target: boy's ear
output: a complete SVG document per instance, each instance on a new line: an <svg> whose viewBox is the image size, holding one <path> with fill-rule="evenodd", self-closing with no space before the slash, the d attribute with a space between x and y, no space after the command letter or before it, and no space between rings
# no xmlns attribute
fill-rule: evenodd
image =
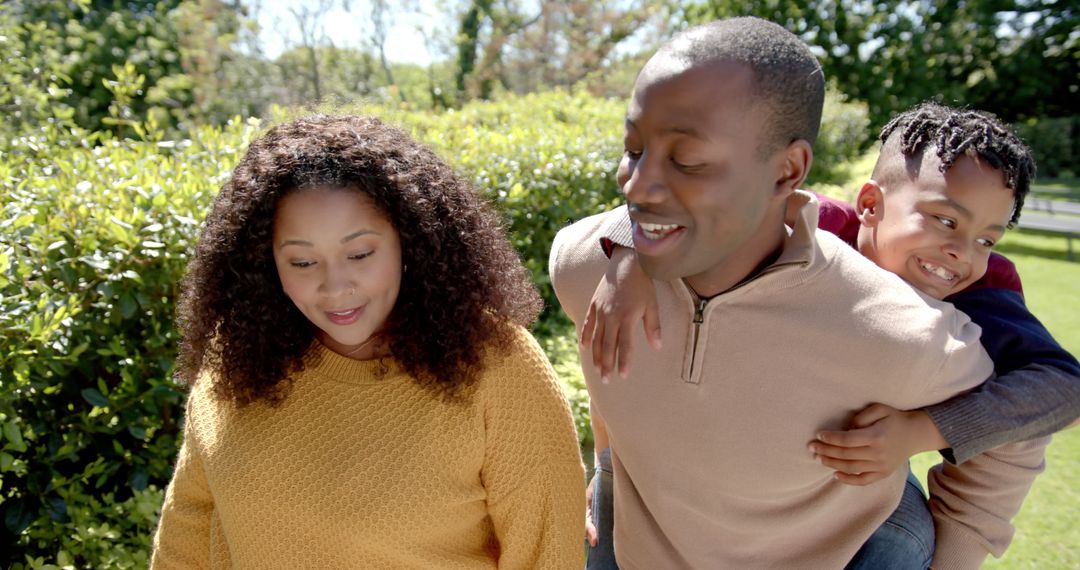
<svg viewBox="0 0 1080 570"><path fill-rule="evenodd" d="M875 180L868 180L861 188L855 200L855 207L858 218L862 224L867 227L874 227L880 222L883 216L884 207L884 196L880 185Z"/></svg>
<svg viewBox="0 0 1080 570"><path fill-rule="evenodd" d="M777 179L775 189L777 195L786 196L790 194L801 186L809 172L813 159L813 153L811 145L806 140L798 139L789 144L784 151L784 161L780 177Z"/></svg>

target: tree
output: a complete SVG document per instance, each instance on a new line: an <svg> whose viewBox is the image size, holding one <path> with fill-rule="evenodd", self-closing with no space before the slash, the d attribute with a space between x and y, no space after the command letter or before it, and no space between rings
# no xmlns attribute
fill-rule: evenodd
<svg viewBox="0 0 1080 570"><path fill-rule="evenodd" d="M1080 83L1080 40L1074 32L1080 25L1080 16L1074 2L1059 0L970 0L960 3L943 0L790 0L767 0L750 4L731 0L712 0L684 4L674 10L676 22L695 23L737 15L756 15L784 25L820 51L826 74L845 94L869 103L873 122L878 127L893 114L923 100L931 98L988 109L1011 121L1037 115L1072 114Z"/></svg>
<svg viewBox="0 0 1080 570"><path fill-rule="evenodd" d="M555 87L569 87L611 64L616 48L642 28L659 25L660 3L655 0L637 0L630 2L611 0L596 2L574 1L541 1L536 8L523 2L474 0L467 3L460 18L460 31L457 37L457 69L454 83L460 98L476 97L489 98L497 85L516 92L529 92Z"/></svg>
<svg viewBox="0 0 1080 570"><path fill-rule="evenodd" d="M333 0L317 0L313 3L302 3L298 6L290 6L288 9L295 19L300 35L301 48L308 57L308 66L302 70L310 83L316 101L321 101L323 97L320 70L319 47L328 43L328 39L322 21L333 6Z"/></svg>
<svg viewBox="0 0 1080 570"><path fill-rule="evenodd" d="M234 45L246 16L240 1L206 0L176 0L115 2L83 0L27 0L4 6L5 44L13 45L24 61L7 60L5 74L29 89L44 90L48 97L70 111L70 121L91 130L117 128L106 123L117 115L113 87L120 80L115 71L133 65L130 77L143 79L124 107L123 114L143 118L153 112L163 125L176 125L186 120L206 120L209 115L218 118L231 108L227 77L228 62L236 56ZM22 65L27 61L44 58L45 65Z"/></svg>

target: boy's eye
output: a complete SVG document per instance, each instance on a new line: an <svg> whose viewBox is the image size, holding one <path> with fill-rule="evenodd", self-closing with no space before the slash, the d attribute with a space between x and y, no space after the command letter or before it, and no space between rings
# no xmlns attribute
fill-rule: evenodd
<svg viewBox="0 0 1080 570"><path fill-rule="evenodd" d="M952 219L940 216L936 216L936 219L943 225L951 229L955 229L957 223Z"/></svg>
<svg viewBox="0 0 1080 570"><path fill-rule="evenodd" d="M638 160L642 155L642 151L638 150L633 150L627 147L624 152L626 156L634 160Z"/></svg>
<svg viewBox="0 0 1080 570"><path fill-rule="evenodd" d="M984 238L980 238L975 241L982 246L987 248L991 248L995 245L995 241L990 239Z"/></svg>

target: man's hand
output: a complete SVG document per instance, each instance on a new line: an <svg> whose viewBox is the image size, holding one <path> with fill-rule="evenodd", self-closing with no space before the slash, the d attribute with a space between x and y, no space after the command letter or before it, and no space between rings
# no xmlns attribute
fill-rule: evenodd
<svg viewBox="0 0 1080 570"><path fill-rule="evenodd" d="M824 431L817 434L817 439L809 444L809 448L823 465L836 470L835 477L841 482L853 485L867 485L883 479L896 470L904 466L911 456L924 451L938 450L949 447L928 414L921 410L903 411L881 404L872 404L854 417L848 431Z"/></svg>
<svg viewBox="0 0 1080 570"><path fill-rule="evenodd" d="M606 273L594 293L581 331L580 342L583 347L591 346L593 365L600 369L602 382L608 382L617 360L619 375L624 378L628 375L631 363L633 328L639 321L643 322L646 339L655 350L661 347L660 323L655 292L652 282L641 268L632 249L617 246L612 253Z"/></svg>

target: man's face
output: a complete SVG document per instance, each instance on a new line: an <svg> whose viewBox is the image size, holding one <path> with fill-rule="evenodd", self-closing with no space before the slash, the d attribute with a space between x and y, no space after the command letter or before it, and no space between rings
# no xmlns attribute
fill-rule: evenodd
<svg viewBox="0 0 1080 570"><path fill-rule="evenodd" d="M778 200L775 189L783 164L783 151L763 156L759 149L763 134L763 105L753 105L752 69L740 63L720 62L689 69L679 61L659 54L649 61L638 78L625 121L624 154L618 170L618 181L626 198L632 220L634 244L642 267L652 277L665 280L685 278L699 294L717 294L714 285L726 290L734 271L736 281L749 273L771 251L759 252L754 247L778 230L765 221L770 207Z"/></svg>
<svg viewBox="0 0 1080 570"><path fill-rule="evenodd" d="M898 275L928 295L940 299L962 290L980 278L985 273L992 246L1002 237L1014 206L1013 191L1006 186L1003 173L970 156L960 157L944 175L939 170L940 162L933 149L927 149L916 180L904 177L892 187L883 187L883 209L877 223L860 227L860 250L881 267Z"/></svg>

